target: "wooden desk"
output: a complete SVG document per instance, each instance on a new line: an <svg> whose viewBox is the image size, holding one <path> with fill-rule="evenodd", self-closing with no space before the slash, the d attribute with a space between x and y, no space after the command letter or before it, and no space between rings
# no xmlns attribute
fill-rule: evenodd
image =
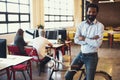
<svg viewBox="0 0 120 80"><path fill-rule="evenodd" d="M57 54L58 56L57 51L60 50L62 51L62 55L63 53L62 49L63 49L64 44L53 44L53 46L51 47L47 45L46 48L49 48L54 50L54 55L55 59Z"/></svg>
<svg viewBox="0 0 120 80"><path fill-rule="evenodd" d="M7 58L0 58L0 70L8 69L8 68L19 64L27 61L29 61L29 63L30 61L30 67L29 65L30 69L30 80L32 80L32 74L31 61L28 60L31 60L32 58L33 57L23 56L11 55L7 55ZM7 80L10 80L9 69L8 71L8 77L9 79ZM15 77L14 73L13 76L14 77ZM15 80L15 79L14 78L14 80Z"/></svg>
<svg viewBox="0 0 120 80"><path fill-rule="evenodd" d="M53 46L52 47L46 46L48 48L54 49L55 54L55 58L56 58L57 52L57 50L61 50L63 56L64 54L65 56L65 47L68 47L69 53L71 57L71 42L73 41L65 41L65 43L63 44L53 44Z"/></svg>

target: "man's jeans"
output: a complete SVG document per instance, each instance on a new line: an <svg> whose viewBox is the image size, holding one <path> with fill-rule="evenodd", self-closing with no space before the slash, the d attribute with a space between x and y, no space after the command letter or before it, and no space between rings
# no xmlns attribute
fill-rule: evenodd
<svg viewBox="0 0 120 80"><path fill-rule="evenodd" d="M80 69L83 65L84 64L85 64L86 74L86 80L94 80L94 76L96 69L98 61L98 57L97 52L93 53L83 54L81 51L74 59L71 64L72 65L79 65ZM65 75L65 79L68 80L73 80L73 75L74 77L75 72L69 71L67 71ZM79 70L77 69L73 68L75 69L73 70Z"/></svg>

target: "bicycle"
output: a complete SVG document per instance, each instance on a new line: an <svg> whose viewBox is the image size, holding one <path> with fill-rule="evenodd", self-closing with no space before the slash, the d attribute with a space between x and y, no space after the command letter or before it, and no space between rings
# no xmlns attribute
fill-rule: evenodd
<svg viewBox="0 0 120 80"><path fill-rule="evenodd" d="M52 76L54 72L62 71L66 71L69 69L60 69L55 67L55 64L58 63L59 63L66 67L77 67L77 68L79 67L75 65L73 66L67 66L61 62L48 55L46 55L52 59L50 60L52 60L56 63L54 64L50 67L52 70L48 80L54 80L52 77ZM112 80L112 78L107 72L103 71L96 71L95 75L95 79L93 80ZM78 70L81 71L80 75L78 79L79 80L85 80L85 74L86 76L85 69L83 68ZM71 70L69 71L78 72L77 70L76 70Z"/></svg>

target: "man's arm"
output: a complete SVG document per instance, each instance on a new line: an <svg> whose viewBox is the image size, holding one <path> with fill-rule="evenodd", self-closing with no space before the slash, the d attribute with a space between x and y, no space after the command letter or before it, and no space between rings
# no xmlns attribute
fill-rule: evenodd
<svg viewBox="0 0 120 80"><path fill-rule="evenodd" d="M52 47L54 45L51 43L49 43L48 46Z"/></svg>
<svg viewBox="0 0 120 80"><path fill-rule="evenodd" d="M99 27L99 29L97 35L93 36L95 37L89 38L85 38L84 41L89 45L95 47L100 47L101 43L102 45L103 34L104 30L104 26L103 26Z"/></svg>
<svg viewBox="0 0 120 80"><path fill-rule="evenodd" d="M87 43L84 41L84 37L79 35L81 35L81 31L80 28L81 30L81 25L77 27L77 30L75 34L74 41L76 44L85 45Z"/></svg>

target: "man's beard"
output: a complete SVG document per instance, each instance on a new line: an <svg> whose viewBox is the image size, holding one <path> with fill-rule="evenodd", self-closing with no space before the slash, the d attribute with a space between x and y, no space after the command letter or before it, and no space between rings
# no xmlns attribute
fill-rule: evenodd
<svg viewBox="0 0 120 80"><path fill-rule="evenodd" d="M96 16L97 15L87 15L87 19L91 21L89 22L93 22L95 20Z"/></svg>

